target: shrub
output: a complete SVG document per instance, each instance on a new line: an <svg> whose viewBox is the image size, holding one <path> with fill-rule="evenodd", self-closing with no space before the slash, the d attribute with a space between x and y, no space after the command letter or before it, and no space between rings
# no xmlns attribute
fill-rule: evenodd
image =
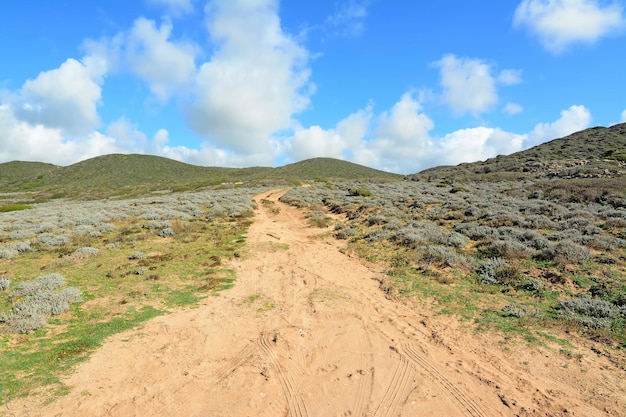
<svg viewBox="0 0 626 417"><path fill-rule="evenodd" d="M478 264L476 268L476 272L478 276L481 283L495 285L498 281L498 271L502 269L506 264L506 260L499 258L490 258Z"/></svg>
<svg viewBox="0 0 626 417"><path fill-rule="evenodd" d="M88 255L95 254L99 252L99 250L98 248L90 247L82 247L75 250L74 253L75 254L82 255L80 254Z"/></svg>
<svg viewBox="0 0 626 417"><path fill-rule="evenodd" d="M453 232L448 235L446 243L449 247L450 246L457 248L461 248L465 246L468 242L469 240L466 236L456 232Z"/></svg>
<svg viewBox="0 0 626 417"><path fill-rule="evenodd" d="M169 237L174 236L176 235L175 231L171 228L167 227L169 228L161 229L163 230L159 231L158 235L162 237Z"/></svg>
<svg viewBox="0 0 626 417"><path fill-rule="evenodd" d="M46 326L47 322L46 317L41 314L19 315L12 314L7 317L6 321L7 331L14 333L25 334L38 329Z"/></svg>
<svg viewBox="0 0 626 417"><path fill-rule="evenodd" d="M372 192L370 190L363 188L353 188L349 190L349 195L354 196L370 197L372 196Z"/></svg>
<svg viewBox="0 0 626 417"><path fill-rule="evenodd" d="M385 224L389 221L388 220L385 216L378 215L374 215L370 217L366 221L368 226L381 225Z"/></svg>
<svg viewBox="0 0 626 417"><path fill-rule="evenodd" d="M0 248L0 259L10 259L18 255L18 251L14 249L9 247L2 247L4 248Z"/></svg>
<svg viewBox="0 0 626 417"><path fill-rule="evenodd" d="M141 251L135 251L127 258L130 260L141 260L147 258L147 254Z"/></svg>
<svg viewBox="0 0 626 417"><path fill-rule="evenodd" d="M558 307L563 315L572 320L588 328L595 329L610 328L612 324L612 319L617 318L621 316L626 317L626 308L617 306L607 301L587 298L578 297L559 301Z"/></svg>
<svg viewBox="0 0 626 417"><path fill-rule="evenodd" d="M356 235L356 231L352 226L346 225L346 224L342 222L335 225L335 231L334 235L336 239L344 240Z"/></svg>
<svg viewBox="0 0 626 417"><path fill-rule="evenodd" d="M578 264L583 263L591 258L591 253L587 247L575 243L568 240L564 240L551 247L546 249L541 253L540 258L547 260L553 260L561 264L573 263Z"/></svg>
<svg viewBox="0 0 626 417"><path fill-rule="evenodd" d="M8 289L10 285L11 281L10 279L4 277L0 277L0 291L4 291Z"/></svg>
<svg viewBox="0 0 626 417"><path fill-rule="evenodd" d="M543 285L542 281L535 279L529 279L522 282L521 287L523 289L530 292L534 292L540 290L543 286Z"/></svg>
<svg viewBox="0 0 626 417"><path fill-rule="evenodd" d="M470 265L471 261L466 257L447 246L426 246L420 249L418 257L420 261L451 267L463 266L464 267Z"/></svg>
<svg viewBox="0 0 626 417"><path fill-rule="evenodd" d="M69 238L65 236L46 233L47 234L42 234L37 237L37 241L47 246L60 246L70 242Z"/></svg>
<svg viewBox="0 0 626 417"><path fill-rule="evenodd" d="M54 273L43 276L31 281L25 281L15 286L11 298L18 300L12 304L12 312L4 318L8 331L19 333L27 333L46 325L46 316L61 314L69 310L71 304L83 300L79 289L71 287L57 290L66 283L62 275Z"/></svg>
<svg viewBox="0 0 626 417"><path fill-rule="evenodd" d="M536 253L534 249L527 247L524 243L508 238L506 240L498 239L489 243L486 250L490 256L511 259L527 258L532 256Z"/></svg>
<svg viewBox="0 0 626 417"><path fill-rule="evenodd" d="M528 308L524 306L510 304L503 307L501 311L507 316L519 318L521 318L525 317L528 313Z"/></svg>
<svg viewBox="0 0 626 417"><path fill-rule="evenodd" d="M25 296L27 295L45 291L51 291L65 285L65 279L63 275L56 273L52 273L36 278L35 280L22 282L13 287L13 292L19 296Z"/></svg>
<svg viewBox="0 0 626 417"><path fill-rule="evenodd" d="M518 285L520 278L519 272L515 266L507 263L504 259L498 258L490 258L478 264L475 270L481 283L493 285L497 284L500 285Z"/></svg>

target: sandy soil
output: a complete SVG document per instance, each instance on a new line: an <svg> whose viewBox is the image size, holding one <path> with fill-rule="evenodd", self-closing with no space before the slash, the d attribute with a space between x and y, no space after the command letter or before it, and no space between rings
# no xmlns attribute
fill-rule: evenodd
<svg viewBox="0 0 626 417"><path fill-rule="evenodd" d="M500 344L502 337L475 333L452 318L432 314L427 307L391 299L378 287L383 271L340 252L342 243L321 236L322 230L309 228L299 210L277 202L281 213L273 213L260 204L248 236L250 252L235 263L238 279L234 288L204 300L200 306L154 319L139 328L113 337L65 380L73 391L44 406L45 397L16 401L0 409L1 416L368 416L581 416L626 415L626 377L599 349L580 348L581 355L565 356L555 347L528 347L521 343ZM278 191L256 197L277 201Z"/></svg>

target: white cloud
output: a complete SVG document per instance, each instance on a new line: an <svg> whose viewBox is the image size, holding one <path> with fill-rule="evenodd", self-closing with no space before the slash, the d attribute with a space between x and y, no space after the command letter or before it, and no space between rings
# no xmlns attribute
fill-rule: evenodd
<svg viewBox="0 0 626 417"><path fill-rule="evenodd" d="M523 0L516 9L513 22L516 27L525 27L533 34L537 36L545 48L554 53L560 53L570 45L576 43L592 43L605 36L616 33L625 26L622 6L616 2L602 6L602 2L595 0Z"/></svg>
<svg viewBox="0 0 626 417"><path fill-rule="evenodd" d="M498 82L504 85L513 85L522 82L522 76L521 78L522 71L520 70L508 69L504 69L498 76Z"/></svg>
<svg viewBox="0 0 626 417"><path fill-rule="evenodd" d="M160 7L164 7L170 15L176 17L191 13L194 9L193 6L193 0L147 0L147 3L156 6Z"/></svg>
<svg viewBox="0 0 626 417"><path fill-rule="evenodd" d="M61 129L47 127L41 124L31 124L18 119L8 105L0 105L0 161L8 161L17 160L45 162L61 165L67 165L99 155L115 152L115 140L97 132L91 132L80 139L66 140Z"/></svg>
<svg viewBox="0 0 626 417"><path fill-rule="evenodd" d="M397 103L388 111L383 112L378 119L378 126L375 133L378 138L393 138L396 143L405 145L420 146L424 144L424 140L429 137L429 132L434 127L434 123L427 115L420 113L421 105L410 93L405 93Z"/></svg>
<svg viewBox="0 0 626 417"><path fill-rule="evenodd" d="M144 153L148 144L147 135L138 129L136 125L126 118L122 117L109 125L106 130L107 135L115 139L116 150L121 153Z"/></svg>
<svg viewBox="0 0 626 417"><path fill-rule="evenodd" d="M566 136L575 132L588 128L591 122L591 113L585 106L579 105L574 105L566 109L561 111L559 119L551 123L543 123L537 124L529 134L525 144L526 148L554 139Z"/></svg>
<svg viewBox="0 0 626 417"><path fill-rule="evenodd" d="M523 110L523 106L517 103L511 102L507 102L509 103L506 103L502 110L503 110L503 112L509 115L513 115L521 113Z"/></svg>
<svg viewBox="0 0 626 417"><path fill-rule="evenodd" d="M217 48L210 61L203 64L199 69L196 82L196 101L186 109L189 123L196 132L210 139L214 144L240 152L256 153L265 148L272 133L290 127L292 116L308 107L312 86L309 80L308 52L281 30L277 2L268 0L219 0L207 6L208 26L211 37Z"/></svg>
<svg viewBox="0 0 626 417"><path fill-rule="evenodd" d="M167 22L162 24L160 28L156 27L155 22L144 18L140 18L135 21L127 39L126 48L126 57L133 71L149 83L151 91L161 100L165 100L192 80L195 74L195 49L192 45L181 43L176 43L169 41L173 25Z"/></svg>
<svg viewBox="0 0 626 417"><path fill-rule="evenodd" d="M391 109L380 114L376 120L376 126L373 131L373 138L362 141L359 147L354 152L355 160L359 163L394 172L409 172L416 165L416 161L428 160L432 142L429 132L434 128L434 122L425 114L421 110L421 103L410 93L405 93L401 98Z"/></svg>
<svg viewBox="0 0 626 417"><path fill-rule="evenodd" d="M19 118L32 124L41 124L47 127L58 128L66 135L70 136L89 132L100 123L97 106L101 98L101 85L107 69L106 63L95 57L87 57L83 63L71 58L67 60L57 69L42 72L34 79L30 79L25 82L18 94L13 96L11 101L16 114Z"/></svg>
<svg viewBox="0 0 626 417"><path fill-rule="evenodd" d="M436 162L434 165L454 165L464 162L473 162L490 158L500 154L509 154L521 150L526 135L519 135L492 128L480 126L478 127L459 130L446 135L435 143L433 149L433 158L429 163Z"/></svg>
<svg viewBox="0 0 626 417"><path fill-rule="evenodd" d="M447 55L433 64L440 68L441 82L443 89L442 99L457 114L470 113L477 115L491 108L498 100L496 88L496 81L492 75L490 66L478 59L458 58L453 55Z"/></svg>
<svg viewBox="0 0 626 417"><path fill-rule="evenodd" d="M620 124L621 123L626 123L626 110L624 110L621 114Z"/></svg>
<svg viewBox="0 0 626 417"><path fill-rule="evenodd" d="M365 109L361 109L337 123L336 130L346 143L349 149L356 147L359 143L367 134L371 123L372 115L372 106L370 103Z"/></svg>
<svg viewBox="0 0 626 417"><path fill-rule="evenodd" d="M342 159L343 155L343 151L347 148L347 144L343 139L340 134L333 129L327 130L323 129L319 126L312 126L308 128L299 127L295 129L294 135L290 140L289 155L294 161L317 157L329 157Z"/></svg>
<svg viewBox="0 0 626 417"><path fill-rule="evenodd" d="M355 37L359 36L363 33L365 25L365 19L367 15L367 2L352 0L352 1L336 3L336 9L333 15L329 16L326 20L326 27L332 34L338 36Z"/></svg>

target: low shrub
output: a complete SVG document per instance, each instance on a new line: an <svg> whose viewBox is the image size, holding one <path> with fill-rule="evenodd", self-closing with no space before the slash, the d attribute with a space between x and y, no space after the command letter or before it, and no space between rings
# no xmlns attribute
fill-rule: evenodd
<svg viewBox="0 0 626 417"><path fill-rule="evenodd" d="M175 231L171 228L169 227L159 231L158 235L162 237L171 237L176 235Z"/></svg>
<svg viewBox="0 0 626 417"><path fill-rule="evenodd" d="M520 274L518 270L515 266L510 264L505 260L501 258L490 258L478 264L475 270L481 283L492 285L509 285L518 286L520 279Z"/></svg>
<svg viewBox="0 0 626 417"><path fill-rule="evenodd" d="M606 329L611 328L613 319L621 317L626 317L626 307L619 307L607 301L596 299L578 297L559 301L558 307L562 314L568 319L578 323L586 328L595 329Z"/></svg>
<svg viewBox="0 0 626 417"><path fill-rule="evenodd" d="M363 188L353 188L349 190L349 194L352 196L370 197L372 196L372 192L370 190Z"/></svg>

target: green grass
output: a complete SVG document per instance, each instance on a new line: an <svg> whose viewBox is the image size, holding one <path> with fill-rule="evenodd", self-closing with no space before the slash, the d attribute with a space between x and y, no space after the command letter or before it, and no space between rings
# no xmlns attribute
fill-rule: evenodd
<svg viewBox="0 0 626 417"><path fill-rule="evenodd" d="M39 331L29 337L17 347L5 348L9 337L4 337L0 354L0 405L14 398L27 396L42 389L59 393L67 392L59 378L76 364L86 359L109 336L129 329L163 313L163 311L147 306L137 310L131 307L122 315L103 322L90 323L80 318L81 314L69 323L67 332L53 340L47 338L44 331Z"/></svg>
<svg viewBox="0 0 626 417"><path fill-rule="evenodd" d="M30 205L21 203L14 203L12 204L8 204L0 206L0 213L4 213L13 211L17 211L30 209L34 208Z"/></svg>

